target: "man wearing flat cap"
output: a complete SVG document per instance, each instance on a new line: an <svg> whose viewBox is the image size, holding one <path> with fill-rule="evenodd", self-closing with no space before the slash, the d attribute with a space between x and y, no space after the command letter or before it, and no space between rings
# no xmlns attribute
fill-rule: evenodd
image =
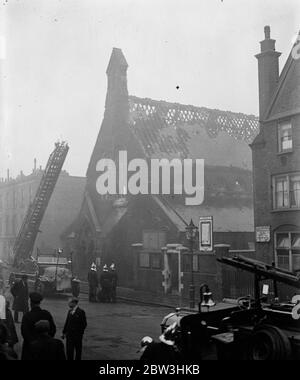
<svg viewBox="0 0 300 380"><path fill-rule="evenodd" d="M32 292L29 296L30 300L30 306L31 310L24 315L22 320L21 329L21 333L24 339L23 343L21 360L30 360L30 352L29 347L30 343L34 341L38 338L38 334L35 328L36 323L41 320L47 320L49 323L49 336L54 338L56 331L56 327L54 322L52 316L49 311L41 309L40 304L43 299L42 295L36 292Z"/></svg>
<svg viewBox="0 0 300 380"><path fill-rule="evenodd" d="M37 334L37 339L30 343L29 347L30 355L30 360L67 360L65 355L63 342L61 340L53 338L49 335L50 328L50 324L48 320L41 320L35 323L35 330Z"/></svg>

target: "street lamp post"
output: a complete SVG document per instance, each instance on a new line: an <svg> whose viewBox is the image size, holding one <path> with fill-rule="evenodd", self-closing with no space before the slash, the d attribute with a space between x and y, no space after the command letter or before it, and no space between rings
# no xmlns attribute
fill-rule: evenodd
<svg viewBox="0 0 300 380"><path fill-rule="evenodd" d="M70 251L70 258L68 262L70 265L71 274L72 278L74 277L73 272L73 251Z"/></svg>
<svg viewBox="0 0 300 380"><path fill-rule="evenodd" d="M69 258L68 262L70 265L71 273L73 279L74 276L74 270L73 261L75 246L75 238L76 236L75 232L73 232L67 237L68 245L68 249L70 258Z"/></svg>
<svg viewBox="0 0 300 380"><path fill-rule="evenodd" d="M189 224L186 228L186 239L189 241L191 258L191 282L189 288L189 292L190 308L195 308L195 287L194 283L193 264L193 253L194 243L196 239L197 235L198 228L194 225L192 218Z"/></svg>

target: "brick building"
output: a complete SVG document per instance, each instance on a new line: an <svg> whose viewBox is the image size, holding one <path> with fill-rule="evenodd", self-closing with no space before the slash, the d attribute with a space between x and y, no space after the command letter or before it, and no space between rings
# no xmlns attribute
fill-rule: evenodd
<svg viewBox="0 0 300 380"><path fill-rule="evenodd" d="M265 26L265 39L261 43L261 52L256 55L258 62L259 86L259 105L260 131L251 145L253 158L254 200L254 220L256 231L256 255L261 259L270 263L275 262L278 266L290 270L300 269L300 59L294 59L291 52L279 76L279 59L280 53L275 50L275 40L270 38L270 28Z"/></svg>
<svg viewBox="0 0 300 380"><path fill-rule="evenodd" d="M34 250L34 254L37 247L44 253L53 253L53 250L61 246L60 235L77 215L82 201L85 184L85 178L70 176L67 172L63 171L60 175L40 227L40 232L37 237ZM43 172L41 168L37 169L36 166L30 175L25 175L22 173L15 179L10 178L8 173L8 178L0 182L0 258L6 260L10 257L15 240L23 221L30 203L33 200L41 179Z"/></svg>
<svg viewBox="0 0 300 380"><path fill-rule="evenodd" d="M162 291L163 273L166 265L161 248L167 244L185 244L185 229L191 218L197 225L201 216L213 216L214 230L213 235L214 243L227 243L237 249L248 249L253 241L252 168L251 150L248 145L253 139L258 129L258 121L255 116L148 99L128 95L127 82L127 62L121 50L114 47L107 70L108 85L103 122L92 154L87 172L87 185L79 217L64 233L66 247L75 251L75 266L80 275L85 278L90 263L99 257L101 264L115 262L119 270L120 284L127 286ZM101 158L109 158L117 162L120 150L127 150L128 161L137 158L145 160L151 167L149 161L154 158L165 158L169 160L176 158L205 159L204 177L205 189L204 202L198 206L185 206L184 194L175 194L173 187L170 195L150 195L141 194L133 195L126 192L118 195L101 195L97 192L96 185L99 175L97 164ZM170 257L170 266L173 273L178 273L178 268L182 268L183 283L189 275L192 264L195 272L195 281L202 281L215 274L215 258L212 253L207 253L205 261L196 248L193 260L174 249L174 256ZM178 289L180 277L175 277L174 289Z"/></svg>

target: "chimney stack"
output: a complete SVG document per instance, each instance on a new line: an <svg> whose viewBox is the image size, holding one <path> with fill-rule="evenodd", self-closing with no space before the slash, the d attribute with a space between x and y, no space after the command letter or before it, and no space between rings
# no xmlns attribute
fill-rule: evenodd
<svg viewBox="0 0 300 380"><path fill-rule="evenodd" d="M279 79L279 57L282 53L275 51L275 43L276 41L270 38L270 26L265 26L264 29L265 39L260 42L261 48L261 52L255 56L258 61L258 69L259 91L259 119L262 120L265 118L265 114Z"/></svg>
<svg viewBox="0 0 300 380"><path fill-rule="evenodd" d="M36 172L37 163L37 159L35 157L34 160L34 167L33 171Z"/></svg>

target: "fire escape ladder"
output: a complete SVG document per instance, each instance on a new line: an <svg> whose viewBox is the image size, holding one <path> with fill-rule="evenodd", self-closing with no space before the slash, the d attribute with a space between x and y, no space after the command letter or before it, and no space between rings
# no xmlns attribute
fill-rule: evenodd
<svg viewBox="0 0 300 380"><path fill-rule="evenodd" d="M18 266L19 261L29 258L32 252L34 245L42 220L56 184L62 168L69 149L68 145L64 142L60 143L56 143L54 151L51 154L49 158L34 199L29 206L25 217L15 242L13 249L14 265Z"/></svg>

